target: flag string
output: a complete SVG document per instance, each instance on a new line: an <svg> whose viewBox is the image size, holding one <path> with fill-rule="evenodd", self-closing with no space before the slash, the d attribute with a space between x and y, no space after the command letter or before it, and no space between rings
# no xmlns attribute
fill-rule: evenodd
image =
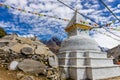
<svg viewBox="0 0 120 80"><path fill-rule="evenodd" d="M42 16L40 17L44 16L45 17L57 19L68 22L69 21L71 21L69 19L57 17L58 16L52 16L39 13L30 11L28 10L23 9L19 8L18 8L11 6L1 3L0 2L0 6L4 6L9 9L11 8L12 9L17 10L22 12L29 13L35 15ZM112 22L102 25L104 26L99 27L99 25L95 23L94 24L89 22L87 22L80 20L80 23L85 25L89 25L93 27L91 28L97 28L108 27L113 23L116 21L114 19ZM114 28L114 30L115 30L115 29Z"/></svg>
<svg viewBox="0 0 120 80"><path fill-rule="evenodd" d="M104 31L104 33L100 31L94 29L94 31L95 31L106 36L111 38L117 41L120 41L120 40L115 38L110 35L105 33Z"/></svg>

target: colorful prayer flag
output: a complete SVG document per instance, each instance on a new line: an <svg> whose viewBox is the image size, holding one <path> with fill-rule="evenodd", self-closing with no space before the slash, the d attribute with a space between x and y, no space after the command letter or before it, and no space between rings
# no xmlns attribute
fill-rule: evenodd
<svg viewBox="0 0 120 80"><path fill-rule="evenodd" d="M5 5L5 7L10 8L11 8L11 6Z"/></svg>
<svg viewBox="0 0 120 80"><path fill-rule="evenodd" d="M14 9L20 11L29 13L34 14L39 16L43 16L53 18L65 21L69 21L69 19L63 19L56 16L52 16L41 14L35 12L29 11L23 10L25 9L17 8L7 5L3 4L0 3L0 6L5 6L5 7ZM86 22L81 21L82 22L83 22L84 25L85 23Z"/></svg>
<svg viewBox="0 0 120 80"><path fill-rule="evenodd" d="M37 14L40 16L45 16L42 14Z"/></svg>
<svg viewBox="0 0 120 80"><path fill-rule="evenodd" d="M23 11L19 8L16 10L21 11Z"/></svg>
<svg viewBox="0 0 120 80"><path fill-rule="evenodd" d="M12 7L10 8L14 9L16 8Z"/></svg>
<svg viewBox="0 0 120 80"><path fill-rule="evenodd" d="M27 11L23 10L21 11L25 12Z"/></svg>
<svg viewBox="0 0 120 80"><path fill-rule="evenodd" d="M92 25L90 22L89 25Z"/></svg>
<svg viewBox="0 0 120 80"><path fill-rule="evenodd" d="M0 6L3 6L3 4L0 4Z"/></svg>
<svg viewBox="0 0 120 80"><path fill-rule="evenodd" d="M113 24L115 21L116 20L112 20Z"/></svg>

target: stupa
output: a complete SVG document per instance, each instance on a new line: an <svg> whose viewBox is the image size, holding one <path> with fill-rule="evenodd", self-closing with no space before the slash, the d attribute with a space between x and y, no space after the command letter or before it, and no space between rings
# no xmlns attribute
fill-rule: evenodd
<svg viewBox="0 0 120 80"><path fill-rule="evenodd" d="M68 38L62 42L61 47L59 51L59 54L57 54L59 61L59 63L60 69L65 71L65 77L68 78L68 77L73 79L76 80L95 80L108 78L113 77L120 76L120 67L117 65L113 64L113 58L107 58L107 53L103 52L102 53L99 47L98 48L98 43L93 39L89 36L89 30L91 29L91 25L87 24L83 24L81 23L85 21L85 18L81 15L76 12L78 11L76 11L73 17L65 29L68 34Z"/></svg>

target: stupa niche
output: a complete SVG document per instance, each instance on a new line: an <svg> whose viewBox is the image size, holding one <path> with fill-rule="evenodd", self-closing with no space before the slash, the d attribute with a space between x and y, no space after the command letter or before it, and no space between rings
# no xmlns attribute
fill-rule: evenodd
<svg viewBox="0 0 120 80"><path fill-rule="evenodd" d="M113 63L113 59L111 58L107 58L107 54L105 52L101 52L96 41L92 39L89 35L89 31L91 28L91 26L89 25L84 25L79 21L85 21L84 17L77 13L77 11L76 11L73 17L70 22L67 26L65 30L68 32L68 38L62 42L59 54L57 55L59 60L60 69L64 71L66 76L64 77L68 78L69 77L75 80L86 80L90 79L91 80L102 79L111 77L120 76L120 67L118 65L114 65Z"/></svg>

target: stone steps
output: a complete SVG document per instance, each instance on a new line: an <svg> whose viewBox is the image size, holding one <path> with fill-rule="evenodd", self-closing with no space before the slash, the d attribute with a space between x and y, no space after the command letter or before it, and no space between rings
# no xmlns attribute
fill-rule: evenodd
<svg viewBox="0 0 120 80"><path fill-rule="evenodd" d="M77 52L73 51L75 52L66 52L65 54L65 52L57 54L57 56L61 58L62 57L67 57L65 58L72 57L81 58L85 57L98 58L107 58L107 54L105 52L101 53L103 52L85 52L75 51Z"/></svg>
<svg viewBox="0 0 120 80"><path fill-rule="evenodd" d="M78 58L72 57L70 58L59 58L59 63L62 63L59 65L70 65L83 66L107 66L112 65L110 66L115 65L113 63L113 59L111 58L88 58L90 57Z"/></svg>
<svg viewBox="0 0 120 80"><path fill-rule="evenodd" d="M94 66L70 66L60 65L60 67L64 67L64 70L67 72L72 73L68 75L72 77L76 76L75 79L75 80L79 79L80 80L86 80L87 79L92 80L96 80L103 79L107 77L107 78L120 76L120 66L119 65L107 66L96 66L98 67ZM79 75L76 75L77 74Z"/></svg>
<svg viewBox="0 0 120 80"><path fill-rule="evenodd" d="M69 65L71 66L65 65L59 65L60 67L71 68L78 68L76 69L80 68L83 69L81 68L86 69L86 68L90 69L94 69L105 68L106 68L119 67L120 69L120 65L114 65L110 66L112 65L106 66L79 66Z"/></svg>

